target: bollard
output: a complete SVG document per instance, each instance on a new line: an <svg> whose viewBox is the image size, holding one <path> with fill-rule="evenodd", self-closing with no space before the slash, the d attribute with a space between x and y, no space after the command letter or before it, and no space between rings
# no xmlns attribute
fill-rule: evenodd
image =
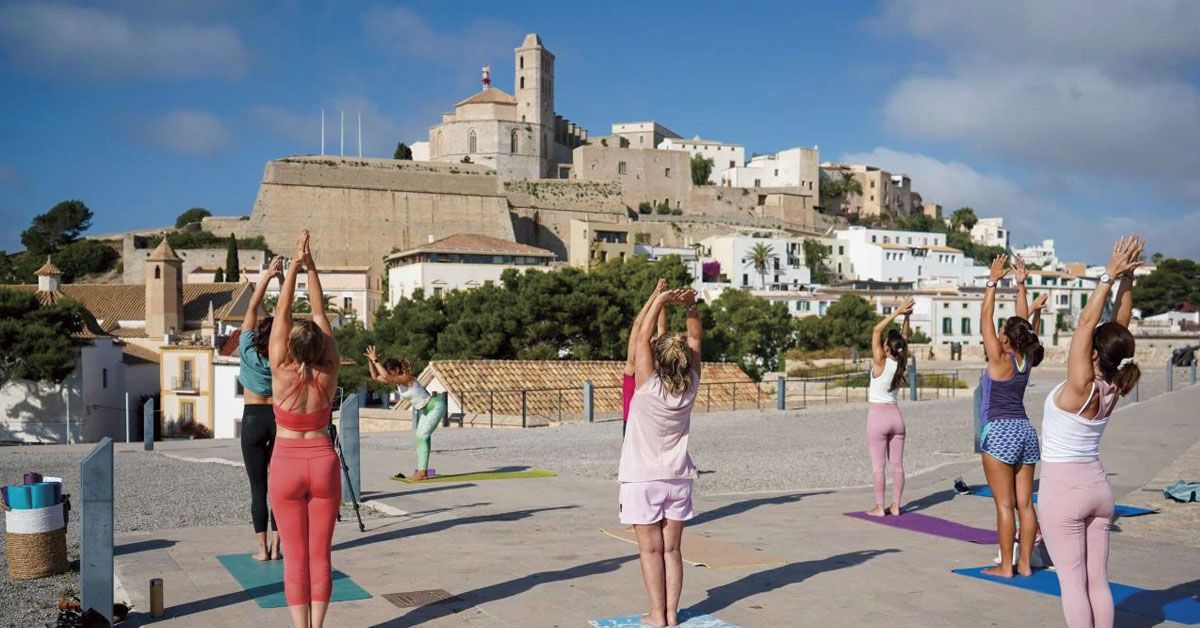
<svg viewBox="0 0 1200 628"><path fill-rule="evenodd" d="M111 625L113 605L113 543L113 441L108 437L104 437L81 463L82 521L80 571L80 585L83 610L95 609L105 620L105 625Z"/></svg>
<svg viewBox="0 0 1200 628"><path fill-rule="evenodd" d="M583 382L583 400L585 420L590 423L594 421L594 388L593 384L589 379Z"/></svg>
<svg viewBox="0 0 1200 628"><path fill-rule="evenodd" d="M348 495L353 501L359 501L361 484L360 431L359 398L358 393L353 393L342 402L339 411L338 435L344 462L348 469L348 474L342 474L342 486L343 500Z"/></svg>
<svg viewBox="0 0 1200 628"><path fill-rule="evenodd" d="M124 395L125 405L125 416L126 438L126 443L131 442L131 413L129 393L127 391Z"/></svg>
<svg viewBox="0 0 1200 628"><path fill-rule="evenodd" d="M521 391L521 413L522 427L525 428L527 427L527 391L523 389Z"/></svg>
<svg viewBox="0 0 1200 628"><path fill-rule="evenodd" d="M909 367L910 385L910 401L917 401L918 395L918 380L917 359L915 355L910 356L911 362Z"/></svg>
<svg viewBox="0 0 1200 628"><path fill-rule="evenodd" d="M787 381L785 375L780 375L777 379L777 389L776 393L777 397L777 410L786 410L786 385Z"/></svg>
<svg viewBox="0 0 1200 628"><path fill-rule="evenodd" d="M1166 374L1166 379L1165 392L1171 392L1173 389L1173 369L1174 371L1173 363L1168 359Z"/></svg>
<svg viewBox="0 0 1200 628"><path fill-rule="evenodd" d="M163 582L161 578L153 578L149 580L150 592L149 596L150 600L150 612L152 616L157 618L162 616L164 612L164 599Z"/></svg>
<svg viewBox="0 0 1200 628"><path fill-rule="evenodd" d="M143 406L143 426L144 432L143 436L144 446L144 450L151 451L154 449L154 398L149 398Z"/></svg>

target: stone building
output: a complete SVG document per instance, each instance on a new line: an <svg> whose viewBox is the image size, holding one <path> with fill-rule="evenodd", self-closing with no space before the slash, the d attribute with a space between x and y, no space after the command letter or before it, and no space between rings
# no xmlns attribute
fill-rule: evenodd
<svg viewBox="0 0 1200 628"><path fill-rule="evenodd" d="M656 207L664 203L672 209L682 209L686 204L692 185L690 171L690 153L682 150L667 150L630 148L608 145L589 144L575 148L574 179L585 181L607 181L620 183L622 196L628 206L635 207L645 201Z"/></svg>
<svg viewBox="0 0 1200 628"><path fill-rule="evenodd" d="M587 131L554 112L554 55L544 47L538 35L528 33L520 47L515 49L515 97L491 85L490 67L484 67L481 91L457 103L453 112L444 114L441 123L431 128L429 138L429 160L457 163L467 160L493 168L504 180L554 178L564 178L572 158L571 150L587 141Z"/></svg>

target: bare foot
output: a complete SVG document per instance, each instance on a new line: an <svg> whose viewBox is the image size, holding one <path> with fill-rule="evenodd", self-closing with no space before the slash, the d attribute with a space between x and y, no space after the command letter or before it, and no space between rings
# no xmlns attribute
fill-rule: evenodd
<svg viewBox="0 0 1200 628"><path fill-rule="evenodd" d="M668 611L666 618L667 622L667 626L671 627L678 626L678 621L677 612Z"/></svg>
<svg viewBox="0 0 1200 628"><path fill-rule="evenodd" d="M865 512L868 516L877 517L884 517L885 513L884 509L882 505L876 505L875 507Z"/></svg>
<svg viewBox="0 0 1200 628"><path fill-rule="evenodd" d="M1031 566L1028 564L1021 564L1019 561L1016 570L1019 575L1024 576L1031 576L1033 572Z"/></svg>
<svg viewBox="0 0 1200 628"><path fill-rule="evenodd" d="M414 481L418 481L427 479L428 475L426 471L422 470L418 470L409 479Z"/></svg>
<svg viewBox="0 0 1200 628"><path fill-rule="evenodd" d="M1011 578L1013 575L1012 565L1006 567L1001 565L994 567L981 570L983 574L993 576L1005 578Z"/></svg>
<svg viewBox="0 0 1200 628"><path fill-rule="evenodd" d="M259 551L252 555L252 559L259 561L266 561L271 560L272 557L270 555L265 549L260 549Z"/></svg>
<svg viewBox="0 0 1200 628"><path fill-rule="evenodd" d="M653 626L656 628L666 628L667 624L666 620L665 613L656 615L652 612L648 613L643 613L641 617L641 624L645 626Z"/></svg>
<svg viewBox="0 0 1200 628"><path fill-rule="evenodd" d="M901 513L901 509L899 504L893 504L888 508L888 513L894 516L899 516Z"/></svg>

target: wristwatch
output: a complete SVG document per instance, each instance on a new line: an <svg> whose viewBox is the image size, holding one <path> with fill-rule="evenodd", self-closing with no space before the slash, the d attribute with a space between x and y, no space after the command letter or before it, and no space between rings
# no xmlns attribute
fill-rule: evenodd
<svg viewBox="0 0 1200 628"><path fill-rule="evenodd" d="M1113 279L1109 273L1105 272L1099 278L1099 282L1110 285L1113 283Z"/></svg>
<svg viewBox="0 0 1200 628"><path fill-rule="evenodd" d="M994 280L988 280L985 285L988 288L994 288L998 285L996 281Z"/></svg>

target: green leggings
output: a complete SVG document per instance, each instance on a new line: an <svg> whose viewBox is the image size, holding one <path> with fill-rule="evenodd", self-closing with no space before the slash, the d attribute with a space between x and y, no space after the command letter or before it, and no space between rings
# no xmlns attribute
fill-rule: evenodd
<svg viewBox="0 0 1200 628"><path fill-rule="evenodd" d="M419 419L414 439L417 456L417 470L427 471L431 449L431 438L432 434L446 416L447 408L445 401L441 396L433 396L425 407L419 411Z"/></svg>

